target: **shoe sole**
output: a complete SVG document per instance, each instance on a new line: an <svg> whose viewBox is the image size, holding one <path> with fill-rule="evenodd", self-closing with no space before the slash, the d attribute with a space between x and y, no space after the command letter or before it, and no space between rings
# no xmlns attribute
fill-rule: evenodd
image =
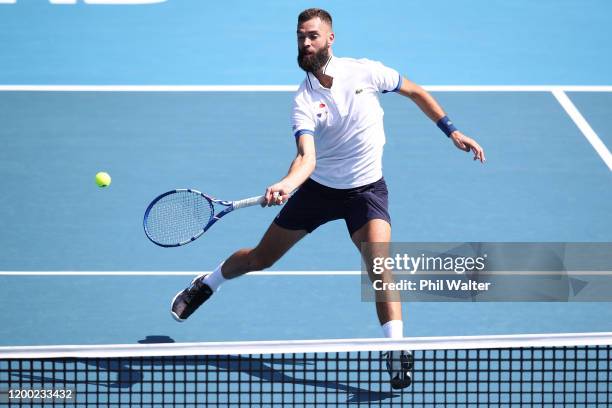
<svg viewBox="0 0 612 408"><path fill-rule="evenodd" d="M173 298L171 302L171 305L170 312L173 318L178 322L184 322L188 319L183 319L178 316L172 309L173 306L178 296L182 294L185 290L184 288L183 290L179 291ZM192 280L192 284L197 280L209 274L203 274L198 276L197 276Z"/></svg>
<svg viewBox="0 0 612 408"><path fill-rule="evenodd" d="M393 389L398 390L410 387L412 385L413 381L412 382L414 363L414 357L412 353L408 352L406 360L401 362L401 369L405 376L403 379L395 377L391 378L390 383ZM388 372L391 377L392 373L388 370Z"/></svg>

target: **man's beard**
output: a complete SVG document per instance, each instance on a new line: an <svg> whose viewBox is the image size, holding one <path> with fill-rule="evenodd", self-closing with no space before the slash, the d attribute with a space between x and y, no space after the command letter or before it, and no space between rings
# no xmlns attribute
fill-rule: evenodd
<svg viewBox="0 0 612 408"><path fill-rule="evenodd" d="M304 71L313 73L317 73L324 67L327 62L329 58L329 46L327 43L326 46L313 54L305 54L301 48L298 52L298 56L297 58L298 64Z"/></svg>

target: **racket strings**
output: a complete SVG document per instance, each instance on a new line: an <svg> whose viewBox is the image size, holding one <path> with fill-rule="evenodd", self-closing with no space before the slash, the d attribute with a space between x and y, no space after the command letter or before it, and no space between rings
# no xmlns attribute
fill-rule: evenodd
<svg viewBox="0 0 612 408"><path fill-rule="evenodd" d="M188 241L202 233L204 228L213 216L213 204L200 194L188 191L179 191L163 197L153 205L148 215L146 226L147 233L151 239L163 245L172 245Z"/></svg>

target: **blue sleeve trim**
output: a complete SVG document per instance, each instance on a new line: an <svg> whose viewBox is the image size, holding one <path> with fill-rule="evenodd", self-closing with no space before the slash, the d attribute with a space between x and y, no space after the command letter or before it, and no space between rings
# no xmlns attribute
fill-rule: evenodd
<svg viewBox="0 0 612 408"><path fill-rule="evenodd" d="M394 89L393 88L392 92L397 92L401 88L402 82L402 78L401 74L398 73L399 79L398 78L398 83Z"/></svg>
<svg viewBox="0 0 612 408"><path fill-rule="evenodd" d="M294 135L296 138L304 134L309 134L314 136L314 132L310 130L306 129L300 129L294 133Z"/></svg>
<svg viewBox="0 0 612 408"><path fill-rule="evenodd" d="M394 89L390 90L391 91L385 90L383 90L382 93L397 92L401 87L402 82L402 78L401 74L398 73L398 74L399 77L398 82Z"/></svg>

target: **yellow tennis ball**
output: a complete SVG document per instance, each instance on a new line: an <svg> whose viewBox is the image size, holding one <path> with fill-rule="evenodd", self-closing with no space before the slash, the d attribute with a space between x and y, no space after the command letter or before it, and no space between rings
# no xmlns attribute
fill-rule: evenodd
<svg viewBox="0 0 612 408"><path fill-rule="evenodd" d="M106 187L110 185L111 183L111 178L109 174L105 172L98 172L95 177L95 181L98 186L101 187Z"/></svg>

